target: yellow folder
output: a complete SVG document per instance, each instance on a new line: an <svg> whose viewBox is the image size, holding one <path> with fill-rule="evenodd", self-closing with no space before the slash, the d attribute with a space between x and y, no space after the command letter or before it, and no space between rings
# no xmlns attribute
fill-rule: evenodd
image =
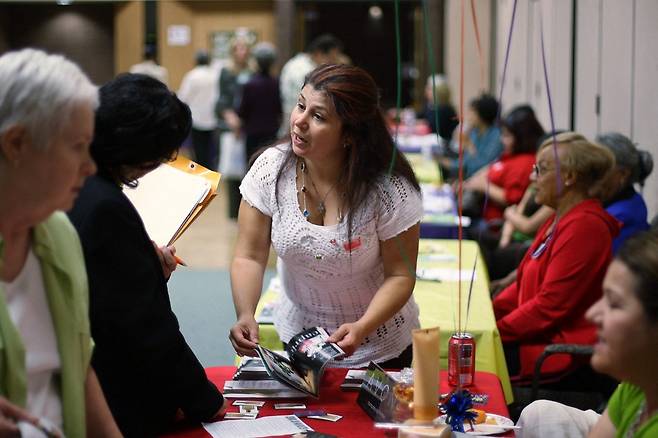
<svg viewBox="0 0 658 438"><path fill-rule="evenodd" d="M221 175L179 155L175 161L161 165L138 180L137 188L124 187L124 192L131 201L140 215L147 231L152 240L159 246L171 245L180 237L215 197Z"/></svg>

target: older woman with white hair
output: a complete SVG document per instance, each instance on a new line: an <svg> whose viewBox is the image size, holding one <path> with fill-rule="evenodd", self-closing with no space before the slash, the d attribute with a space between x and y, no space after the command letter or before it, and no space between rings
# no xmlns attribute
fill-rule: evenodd
<svg viewBox="0 0 658 438"><path fill-rule="evenodd" d="M88 150L94 127L94 111L98 104L98 90L75 64L63 57L32 49L25 49L0 56L0 345L0 392L9 403L21 407L29 416L18 416L4 409L0 421L0 435L42 436L45 425L70 437L92 435L121 436L110 413L90 362L92 347L88 317L88 294L84 260L76 232L64 214L57 211L70 209L84 181L97 170Z"/></svg>

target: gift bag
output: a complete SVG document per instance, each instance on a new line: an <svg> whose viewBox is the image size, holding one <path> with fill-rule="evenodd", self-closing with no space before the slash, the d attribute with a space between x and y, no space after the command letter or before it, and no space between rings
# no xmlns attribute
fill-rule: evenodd
<svg viewBox="0 0 658 438"><path fill-rule="evenodd" d="M240 179L246 174L246 148L244 135L235 136L233 131L225 132L220 135L220 159L219 172L226 178L236 178Z"/></svg>

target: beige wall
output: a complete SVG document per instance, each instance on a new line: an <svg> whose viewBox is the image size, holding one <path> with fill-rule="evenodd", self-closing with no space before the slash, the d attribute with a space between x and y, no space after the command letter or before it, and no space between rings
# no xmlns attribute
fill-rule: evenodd
<svg viewBox="0 0 658 438"><path fill-rule="evenodd" d="M270 1L226 2L168 1L158 3L159 25L158 31L160 60L163 66L169 70L170 86L174 90L178 88L184 74L194 66L194 52L199 49L210 49L210 34L215 31L229 30L244 26L255 30L261 40L276 42L274 3ZM186 46L170 46L167 41L167 28L171 25L188 25L191 29L191 43Z"/></svg>
<svg viewBox="0 0 658 438"><path fill-rule="evenodd" d="M145 19L144 18L144 4L140 1L129 1L115 4L115 15L114 19L115 23L114 45L115 57L115 74L128 71L131 66L141 61L143 52Z"/></svg>
<svg viewBox="0 0 658 438"><path fill-rule="evenodd" d="M95 4L84 2L76 2L64 8L53 3L17 3L5 3L0 11L4 21L5 37L4 47L14 49L29 47L39 48L51 53L59 53L76 62L95 83L101 84L113 78L114 61L113 18L113 6L106 2Z"/></svg>
<svg viewBox="0 0 658 438"><path fill-rule="evenodd" d="M457 108L459 103L461 36L461 6L462 0L446 0L444 20L445 30L445 54L444 65L447 79L451 88L454 103ZM470 6L470 2L464 1L464 101L466 108L470 100L482 92L482 84L480 64ZM490 79L491 75L491 51L493 47L493 42L491 37L493 5L491 0L480 0L475 2L479 33L483 53L484 69L484 90L495 95L495 90L491 89Z"/></svg>

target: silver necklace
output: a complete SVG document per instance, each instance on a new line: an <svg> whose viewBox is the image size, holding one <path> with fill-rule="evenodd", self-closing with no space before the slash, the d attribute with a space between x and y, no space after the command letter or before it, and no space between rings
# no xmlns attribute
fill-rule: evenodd
<svg viewBox="0 0 658 438"><path fill-rule="evenodd" d="M306 194L308 189L306 185L306 177L308 170L304 161L300 159L300 167L302 178L302 184L301 189L303 201L303 214L308 220L311 214L308 208ZM338 181L336 181L329 189L317 206L318 213L322 217L324 217L326 210L325 202L328 196L336 186ZM309 173L309 179L319 199L321 196L312 178ZM343 217L340 207L338 210L337 221L341 222Z"/></svg>

